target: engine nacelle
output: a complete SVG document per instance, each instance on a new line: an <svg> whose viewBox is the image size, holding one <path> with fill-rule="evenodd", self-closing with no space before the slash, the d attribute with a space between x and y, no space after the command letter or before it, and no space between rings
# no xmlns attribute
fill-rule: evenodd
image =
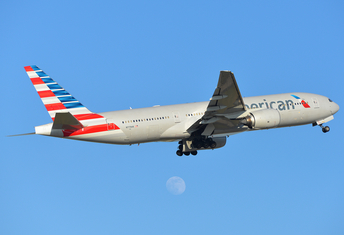
<svg viewBox="0 0 344 235"><path fill-rule="evenodd" d="M249 113L251 114L244 119L243 119L242 123L252 129L265 129L277 127L279 125L281 118L280 119L280 114L277 110L273 109L263 109L265 110L260 110Z"/></svg>
<svg viewBox="0 0 344 235"><path fill-rule="evenodd" d="M225 146L226 142L226 138L227 139L224 135L224 137L213 137L212 139L215 143L216 141L216 147L214 149L220 148Z"/></svg>

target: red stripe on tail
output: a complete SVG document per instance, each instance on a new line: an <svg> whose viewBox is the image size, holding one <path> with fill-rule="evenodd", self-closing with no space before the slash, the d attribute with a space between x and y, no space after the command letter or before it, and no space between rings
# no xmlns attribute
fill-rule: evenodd
<svg viewBox="0 0 344 235"><path fill-rule="evenodd" d="M34 71L31 66L26 66L23 68L27 71L25 72Z"/></svg>
<svg viewBox="0 0 344 235"><path fill-rule="evenodd" d="M44 98L56 96L55 95L51 90L47 90L45 91L38 91L38 96L39 94L40 98Z"/></svg>
<svg viewBox="0 0 344 235"><path fill-rule="evenodd" d="M67 108L61 103L56 103L54 104L46 104L45 106L47 110L47 111L51 111L65 109Z"/></svg>
<svg viewBox="0 0 344 235"><path fill-rule="evenodd" d="M37 78L31 78L31 80L33 84L33 85L44 84L45 84L40 77L35 77Z"/></svg>

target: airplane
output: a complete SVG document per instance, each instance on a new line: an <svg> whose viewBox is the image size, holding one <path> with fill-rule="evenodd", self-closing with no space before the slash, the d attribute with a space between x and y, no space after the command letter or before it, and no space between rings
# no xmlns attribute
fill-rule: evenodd
<svg viewBox="0 0 344 235"><path fill-rule="evenodd" d="M209 101L143 108L97 113L91 112L75 98L36 65L24 67L38 94L52 119L52 123L36 126L34 134L78 140L111 144L126 145L138 144L150 142L178 142L177 156L197 155L199 150L216 149L225 146L227 137L243 132L310 124L321 127L324 133L328 132L331 128L322 125L334 119L333 115L338 112L340 106L327 97L315 94L298 92L250 97L242 97L234 75L231 71L221 71L216 89Z"/></svg>

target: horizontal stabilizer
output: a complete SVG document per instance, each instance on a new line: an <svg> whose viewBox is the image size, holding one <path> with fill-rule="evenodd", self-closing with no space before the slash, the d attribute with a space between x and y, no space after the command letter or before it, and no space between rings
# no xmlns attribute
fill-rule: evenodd
<svg viewBox="0 0 344 235"><path fill-rule="evenodd" d="M29 135L33 135L37 133L34 132L32 133L28 133L13 135L9 135L6 137L13 137L20 136Z"/></svg>
<svg viewBox="0 0 344 235"><path fill-rule="evenodd" d="M71 113L67 112L63 113L56 113L52 128L53 129L80 129L84 127Z"/></svg>

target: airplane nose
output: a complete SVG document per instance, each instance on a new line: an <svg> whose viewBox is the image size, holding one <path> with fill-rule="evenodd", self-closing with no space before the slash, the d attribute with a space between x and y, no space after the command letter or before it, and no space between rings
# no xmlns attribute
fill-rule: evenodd
<svg viewBox="0 0 344 235"><path fill-rule="evenodd" d="M333 104L331 108L333 110L331 110L333 114L337 113L339 110L339 105L333 102Z"/></svg>

